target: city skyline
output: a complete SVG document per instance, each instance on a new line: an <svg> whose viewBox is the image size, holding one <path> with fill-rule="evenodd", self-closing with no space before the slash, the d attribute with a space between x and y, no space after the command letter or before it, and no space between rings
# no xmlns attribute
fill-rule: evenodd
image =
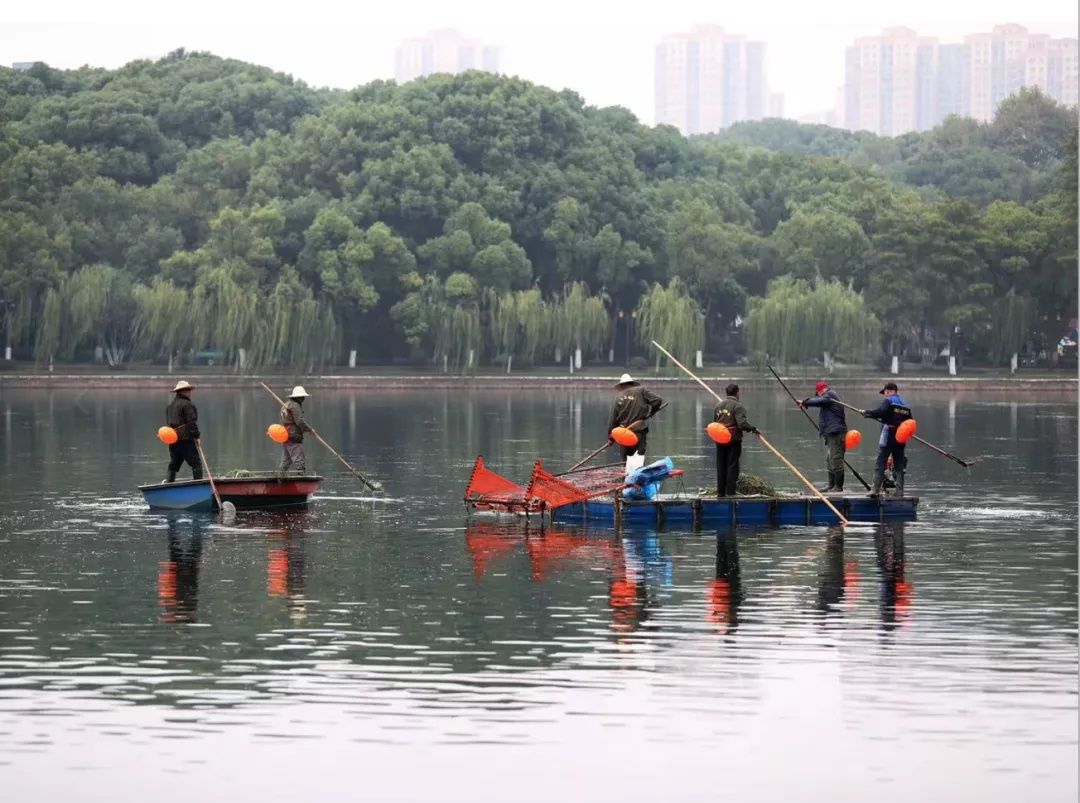
<svg viewBox="0 0 1080 803"><path fill-rule="evenodd" d="M558 89L573 89L591 105L628 107L646 125L655 122L655 48L666 32L683 30L722 17L723 29L766 45L769 89L784 94L784 115L792 119L825 118L836 108L836 93L844 83L844 50L856 39L898 24L943 42L962 42L963 36L1011 21L1055 38L1076 35L1076 7L1057 0L1031 0L1018 15L1014 4L990 0L977 11L982 16L959 21L925 0L906 4L903 14L841 1L837 6L836 22L822 24L813 11L793 2L777 2L767 9L726 9L718 15L713 4L691 0L671 0L663 17L614 12L615 4L602 2L586 6L554 0L535 12L523 12L511 23L489 13L493 4L466 2L452 9L428 1L361 14L333 9L334 24L316 26L302 18L283 21L285 6L272 3L254 21L243 4L212 5L195 0L192 15L201 4L214 16L215 25L198 25L150 11L134 15L135 3L106 0L94 9L97 22L80 22L88 13L68 0L61 0L45 9L8 8L0 12L0 58L4 64L39 59L61 69L87 64L111 69L138 58L156 59L177 48L202 50L271 67L312 85L347 89L394 75L396 50L403 41L446 26L502 51L498 71ZM318 18L323 0L314 0L304 7L307 18ZM123 6L129 7L119 18L149 20L138 24L114 21Z"/></svg>

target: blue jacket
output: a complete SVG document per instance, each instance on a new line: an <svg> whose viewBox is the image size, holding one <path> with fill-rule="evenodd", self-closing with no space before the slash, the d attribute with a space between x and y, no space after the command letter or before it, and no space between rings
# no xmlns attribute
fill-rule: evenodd
<svg viewBox="0 0 1080 803"><path fill-rule="evenodd" d="M845 410L840 404L835 403L839 398L835 391L829 388L822 395L808 398L803 401L804 407L820 407L818 429L821 437L846 433L848 429L846 422Z"/></svg>
<svg viewBox="0 0 1080 803"><path fill-rule="evenodd" d="M883 425L881 434L878 445L883 446L895 437L895 428L905 420L912 418L912 413L905 400L898 393L885 398L877 409L863 411L867 417L882 421Z"/></svg>

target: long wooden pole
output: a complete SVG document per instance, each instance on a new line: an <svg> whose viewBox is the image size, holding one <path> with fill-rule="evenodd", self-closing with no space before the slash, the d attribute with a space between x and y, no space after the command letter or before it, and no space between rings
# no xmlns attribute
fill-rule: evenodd
<svg viewBox="0 0 1080 803"><path fill-rule="evenodd" d="M206 471L207 475L218 510L222 512L223 508L222 503L213 478L212 473L208 464L199 438L196 438L195 441L200 457L202 464Z"/></svg>
<svg viewBox="0 0 1080 803"><path fill-rule="evenodd" d="M912 435L912 439L921 443L936 452L956 462L966 468L972 467L973 463L962 459L927 441L916 435ZM839 404L853 411L863 414L863 410L843 402L838 402Z"/></svg>
<svg viewBox="0 0 1080 803"><path fill-rule="evenodd" d="M567 473L574 471L589 461L608 448L613 444L613 441L607 440L603 445L592 452L569 469L568 469Z"/></svg>
<svg viewBox="0 0 1080 803"><path fill-rule="evenodd" d="M316 430L312 427L310 430L311 434L329 451L358 479L373 491L377 492L383 490L381 484L369 480L360 472L356 469L340 454L322 438ZM286 403L279 397L264 383L260 381L260 385L282 406Z"/></svg>
<svg viewBox="0 0 1080 803"><path fill-rule="evenodd" d="M774 447L768 442L759 431L756 437L771 451L837 516L841 524L846 525L850 523L830 501L811 483ZM656 347L689 376L696 381L720 402L724 401L717 393L678 360L656 341L650 341Z"/></svg>
<svg viewBox="0 0 1080 803"><path fill-rule="evenodd" d="M803 413L811 424L817 429L817 427L809 413L805 410L797 399L771 365L767 365L768 368L792 400L799 404L799 408ZM859 482L869 491L870 486L845 458L844 461L845 466L849 469Z"/></svg>

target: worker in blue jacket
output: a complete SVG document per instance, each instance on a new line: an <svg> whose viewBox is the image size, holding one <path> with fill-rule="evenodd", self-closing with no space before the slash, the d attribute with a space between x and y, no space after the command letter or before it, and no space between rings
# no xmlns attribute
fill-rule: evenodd
<svg viewBox="0 0 1080 803"><path fill-rule="evenodd" d="M847 427L844 407L840 404L838 394L824 381L818 381L815 386L815 396L807 398L798 403L800 408L813 407L819 408L819 434L826 443L826 464L828 479L828 486L821 490L825 493L842 493L845 479L845 461Z"/></svg>
<svg viewBox="0 0 1080 803"><path fill-rule="evenodd" d="M884 398L878 408L861 412L864 416L881 421L883 425L879 442L879 450L876 461L872 488L868 495L874 497L879 496L884 482L886 465L891 455L895 475L896 497L903 497L906 466L905 445L896 440L896 428L904 421L912 418L911 410L906 401L899 395L897 385L890 381L879 392Z"/></svg>

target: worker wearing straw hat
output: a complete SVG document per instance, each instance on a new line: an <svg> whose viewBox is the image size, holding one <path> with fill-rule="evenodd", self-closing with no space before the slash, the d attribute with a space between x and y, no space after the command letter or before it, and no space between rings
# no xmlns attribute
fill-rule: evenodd
<svg viewBox="0 0 1080 803"><path fill-rule="evenodd" d="M304 401L309 395L301 385L297 385L293 389L287 401L280 411L281 422L285 427L288 433L288 439L283 444L283 453L279 468L282 473L291 470L303 475L306 471L306 458L303 442L304 433L312 431L310 425L306 422L302 406Z"/></svg>
<svg viewBox="0 0 1080 803"><path fill-rule="evenodd" d="M202 467L195 440L200 437L197 408L192 402L190 396L194 386L184 380L179 380L173 389L174 397L166 409L166 424L177 432L177 441L169 445L170 458L166 482L175 482L178 471L185 462L191 467L193 480L202 479Z"/></svg>
<svg viewBox="0 0 1080 803"><path fill-rule="evenodd" d="M607 430L610 438L611 431L617 427L630 427L638 437L638 444L622 447L624 459L636 454L645 455L648 429L648 419L657 413L664 403L660 397L644 388L629 373L624 373L615 386L616 396Z"/></svg>

